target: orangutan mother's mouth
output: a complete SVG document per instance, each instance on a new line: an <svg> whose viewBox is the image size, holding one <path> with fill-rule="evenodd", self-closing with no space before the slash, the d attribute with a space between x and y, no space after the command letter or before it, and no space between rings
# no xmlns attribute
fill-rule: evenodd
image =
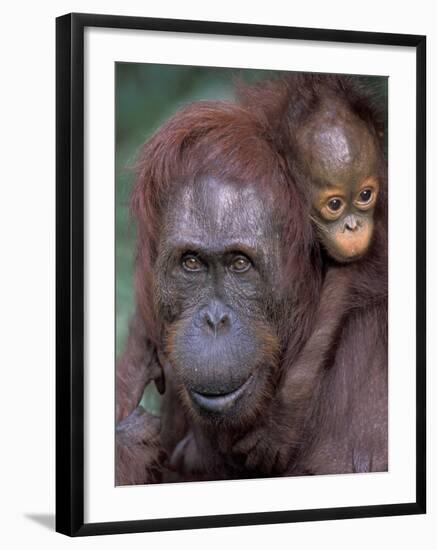
<svg viewBox="0 0 437 550"><path fill-rule="evenodd" d="M209 394L201 393L190 389L190 396L194 403L203 410L213 413L223 413L230 409L239 399L248 388L252 380L252 374L241 386L231 392L223 394Z"/></svg>

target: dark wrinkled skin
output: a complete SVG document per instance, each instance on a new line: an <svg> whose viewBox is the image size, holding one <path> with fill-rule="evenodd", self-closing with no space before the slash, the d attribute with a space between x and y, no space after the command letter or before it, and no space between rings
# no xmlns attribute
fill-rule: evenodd
<svg viewBox="0 0 437 550"><path fill-rule="evenodd" d="M280 266L280 235L271 194L262 193L254 186L220 182L209 177L193 185L181 185L170 199L164 219L156 266L156 304L165 326L164 352L180 388L180 397L192 414L200 416L206 422L243 425L251 419L272 389L272 370L275 366L279 335L274 323L275 312L281 309L284 298L278 294ZM194 258L194 270L187 269L184 265L185 258ZM234 392L242 392L227 404L225 395ZM244 269L239 271L240 261Z"/></svg>
<svg viewBox="0 0 437 550"><path fill-rule="evenodd" d="M366 124L345 107L330 99L317 111L297 133L298 152L307 172L311 188L310 192L313 206L313 220L318 230L319 238L331 257L340 262L355 261L364 255L370 246L374 225L373 219L375 202L370 206L362 205L357 202L361 190L370 188L377 197L379 159L376 141ZM325 206L329 198L339 197L345 207L340 216L334 220L322 215L321 210Z"/></svg>

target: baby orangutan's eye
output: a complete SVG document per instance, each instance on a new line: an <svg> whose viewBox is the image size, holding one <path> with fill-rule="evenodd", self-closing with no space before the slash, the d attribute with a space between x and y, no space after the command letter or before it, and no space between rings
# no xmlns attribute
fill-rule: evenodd
<svg viewBox="0 0 437 550"><path fill-rule="evenodd" d="M333 212L338 212L341 208L343 204L343 202L341 199L337 198L332 198L334 199L330 199L327 204L328 209Z"/></svg>
<svg viewBox="0 0 437 550"><path fill-rule="evenodd" d="M230 269L235 272L240 273L246 272L251 266L251 263L249 259L244 256L236 256L238 257L234 258L230 266Z"/></svg>
<svg viewBox="0 0 437 550"><path fill-rule="evenodd" d="M334 221L338 219L342 214L346 206L345 200L339 197L333 197L325 199L319 211L321 216L328 221Z"/></svg>
<svg viewBox="0 0 437 550"><path fill-rule="evenodd" d="M371 189L364 189L366 190L361 191L359 195L359 202L364 204L369 202L371 199L373 194Z"/></svg>

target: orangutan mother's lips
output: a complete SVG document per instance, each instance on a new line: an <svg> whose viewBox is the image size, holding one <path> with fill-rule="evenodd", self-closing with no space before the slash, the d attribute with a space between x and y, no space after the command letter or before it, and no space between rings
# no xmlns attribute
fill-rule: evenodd
<svg viewBox="0 0 437 550"><path fill-rule="evenodd" d="M190 396L194 403L200 408L212 413L223 413L230 409L243 394L247 389L251 382L252 376L249 377L241 386L229 393L223 394L209 394L201 393L190 389Z"/></svg>

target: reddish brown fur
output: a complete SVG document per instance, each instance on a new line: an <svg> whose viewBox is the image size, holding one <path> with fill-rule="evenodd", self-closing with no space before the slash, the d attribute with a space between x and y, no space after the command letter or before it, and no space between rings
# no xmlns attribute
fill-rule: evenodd
<svg viewBox="0 0 437 550"><path fill-rule="evenodd" d="M118 424L116 432L116 477L115 481L116 485L128 485L144 483L154 483L162 481L162 473L161 466L165 458L159 436L160 428L159 419L149 414L139 406L128 418Z"/></svg>
<svg viewBox="0 0 437 550"><path fill-rule="evenodd" d="M142 397L146 385L153 380L161 381L162 375L161 369L157 357L155 349L150 343L145 330L144 322L137 311L132 318L130 323L128 336L124 351L117 364L116 375L116 423L129 415L138 405Z"/></svg>

